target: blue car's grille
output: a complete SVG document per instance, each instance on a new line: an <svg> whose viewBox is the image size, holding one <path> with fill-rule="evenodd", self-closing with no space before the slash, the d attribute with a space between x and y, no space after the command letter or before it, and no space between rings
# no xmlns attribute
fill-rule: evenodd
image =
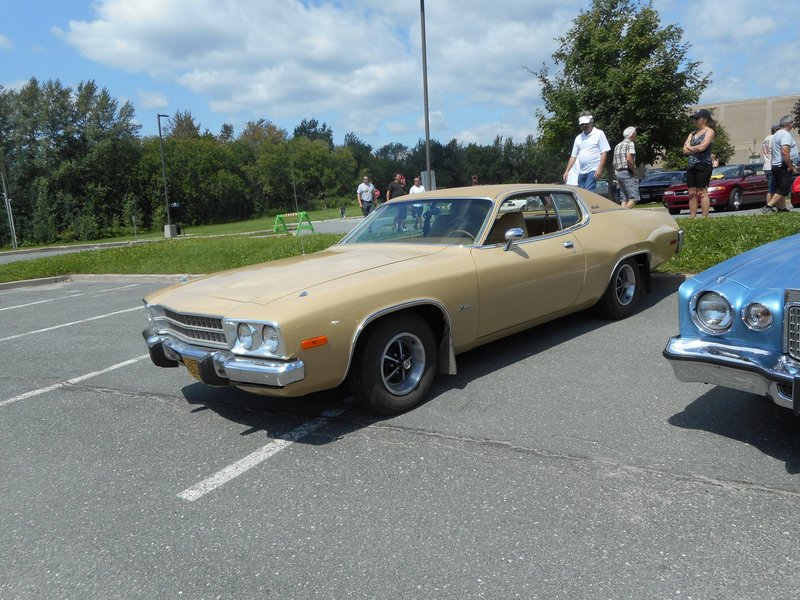
<svg viewBox="0 0 800 600"><path fill-rule="evenodd" d="M795 305L787 307L786 316L786 330L787 352L794 360L800 360L800 306Z"/></svg>

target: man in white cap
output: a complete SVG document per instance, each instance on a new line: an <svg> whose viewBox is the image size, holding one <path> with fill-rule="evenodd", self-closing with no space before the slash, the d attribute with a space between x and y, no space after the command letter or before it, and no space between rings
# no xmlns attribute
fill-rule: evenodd
<svg viewBox="0 0 800 600"><path fill-rule="evenodd" d="M563 181L567 181L570 171L577 159L580 165L578 180L578 186L591 191L596 190L596 180L600 178L606 161L607 154L611 149L603 131L595 127L592 115L584 111L579 118L578 123L582 131L575 139L569 161L563 175Z"/></svg>

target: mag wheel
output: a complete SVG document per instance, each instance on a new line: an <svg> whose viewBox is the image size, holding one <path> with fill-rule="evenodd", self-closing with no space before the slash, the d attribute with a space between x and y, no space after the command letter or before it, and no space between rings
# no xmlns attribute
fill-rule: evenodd
<svg viewBox="0 0 800 600"><path fill-rule="evenodd" d="M605 316L614 319L626 318L635 312L641 294L642 282L642 277L639 266L634 259L627 259L616 266L612 276L608 288L598 304L601 313Z"/></svg>
<svg viewBox="0 0 800 600"><path fill-rule="evenodd" d="M399 413L414 407L425 399L435 377L436 353L436 343L430 327L421 317L409 313L383 319L369 331L366 339L355 356L350 383L352 393L363 407L372 411L387 415Z"/></svg>

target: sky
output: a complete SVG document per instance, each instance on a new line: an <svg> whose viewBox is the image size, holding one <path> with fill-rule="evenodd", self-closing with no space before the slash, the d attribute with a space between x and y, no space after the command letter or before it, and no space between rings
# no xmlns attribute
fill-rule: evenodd
<svg viewBox="0 0 800 600"><path fill-rule="evenodd" d="M314 118L331 126L338 144L349 131L376 148L393 141L412 146L424 135L420 2L409 0L0 0L0 86L17 90L33 76L39 80L58 79L68 87L92 79L119 100L133 103L143 136L157 134L157 113L172 115L177 111L190 111L202 128L218 134L223 123L231 123L238 134L247 122L265 117L291 133L302 118ZM431 138L488 144L498 135L521 140L537 131L536 110L543 108L537 79L524 70L550 64L557 37L567 32L578 13L591 5L590 0L428 0L425 9ZM684 30L684 41L691 45L689 59L701 61L703 72L711 73L712 82L700 99L704 103L800 93L800 11L790 9L786 0L702 0L652 0L664 24L676 24Z"/></svg>

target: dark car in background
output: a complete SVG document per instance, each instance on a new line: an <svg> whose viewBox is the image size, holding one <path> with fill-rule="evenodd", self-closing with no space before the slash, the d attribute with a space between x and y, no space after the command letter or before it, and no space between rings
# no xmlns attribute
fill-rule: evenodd
<svg viewBox="0 0 800 600"><path fill-rule="evenodd" d="M766 177L763 173L756 170L761 165L745 164L735 164L714 167L708 189L708 194L712 208L716 211L730 210L735 211L747 205L759 206L765 204L768 185ZM683 210L688 210L689 206L687 185L682 183L671 186L664 191L662 202L663 206L668 209L670 214L677 215Z"/></svg>
<svg viewBox="0 0 800 600"><path fill-rule="evenodd" d="M685 171L661 171L654 173L648 173L639 183L640 202L662 202L664 190L673 185L685 182Z"/></svg>

